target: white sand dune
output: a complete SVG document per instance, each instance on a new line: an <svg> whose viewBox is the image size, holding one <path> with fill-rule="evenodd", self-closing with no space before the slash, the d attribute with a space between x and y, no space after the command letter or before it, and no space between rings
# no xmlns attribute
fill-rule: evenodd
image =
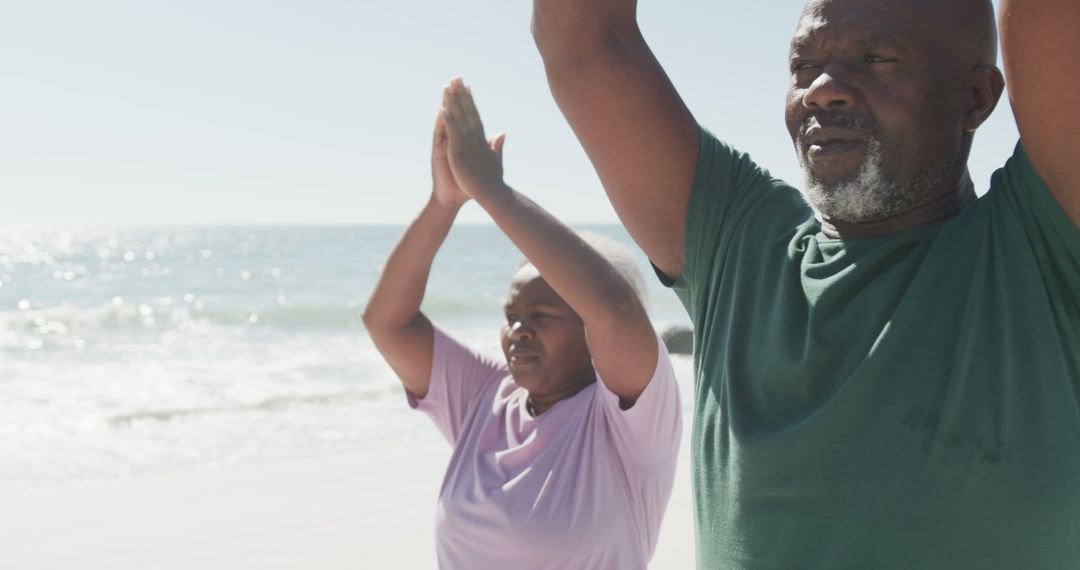
<svg viewBox="0 0 1080 570"><path fill-rule="evenodd" d="M153 570L394 569L434 569L433 509L450 448L442 441L252 465L50 485L38 484L0 485L0 570ZM687 569L695 567L688 448L688 437L684 436L674 493L662 530L658 548L651 569Z"/></svg>

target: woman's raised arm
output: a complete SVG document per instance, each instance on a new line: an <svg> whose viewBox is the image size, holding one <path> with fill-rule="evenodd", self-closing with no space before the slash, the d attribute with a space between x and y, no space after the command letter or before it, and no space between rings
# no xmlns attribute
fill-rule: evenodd
<svg viewBox="0 0 1080 570"><path fill-rule="evenodd" d="M447 133L441 117L436 123L432 155L433 191L431 197L419 215L410 225L391 253L363 314L363 322L378 349L401 380L407 390L419 399L428 395L433 347L433 330L431 322L420 310L434 257L444 241L461 206L469 199L456 184L447 160Z"/></svg>
<svg viewBox="0 0 1080 570"><path fill-rule="evenodd" d="M443 116L449 135L449 161L460 188L479 203L536 268L552 288L583 319L588 346L598 374L610 390L619 395L625 405L632 405L648 384L657 365L658 343L647 314L634 289L615 267L571 230L530 200L503 183L501 154L502 136L487 140L471 94L459 79L445 89Z"/></svg>

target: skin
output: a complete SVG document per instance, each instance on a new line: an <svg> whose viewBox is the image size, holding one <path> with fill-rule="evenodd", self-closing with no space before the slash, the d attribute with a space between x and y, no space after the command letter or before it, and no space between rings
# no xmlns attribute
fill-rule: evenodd
<svg viewBox="0 0 1080 570"><path fill-rule="evenodd" d="M433 260L462 205L474 198L532 263L514 274L506 308L507 323L500 336L513 379L528 391L532 411L538 415L596 380L598 373L626 407L631 407L651 379L658 357L658 343L646 313L633 288L610 263L555 218L503 183L502 156L503 135L487 140L472 96L460 80L454 80L444 91L443 105L436 125L432 154L433 191L425 207L392 251L363 314L364 323L375 344L410 393L421 399L428 393L433 349L433 325L420 308Z"/></svg>
<svg viewBox="0 0 1080 570"><path fill-rule="evenodd" d="M670 277L678 277L682 269L686 213L699 149L699 130L696 122L646 43L636 23L636 0L533 0L533 34L542 57L553 96L588 155L622 223L657 268Z"/></svg>
<svg viewBox="0 0 1080 570"><path fill-rule="evenodd" d="M510 370L516 383L529 392L529 401L534 411L541 413L561 400L572 396L596 380L585 336L584 320L556 293L533 265L527 264L513 275L505 308L506 323L500 331L501 346Z"/></svg>
<svg viewBox="0 0 1080 570"><path fill-rule="evenodd" d="M1080 138L1076 134L1080 127L1080 116L1076 112L1080 107L1080 63L1075 56L1080 50L1080 3L1069 0L1051 0L1031 1L1003 0L1001 4L1001 27L1005 65L1012 105L1020 133L1031 162L1076 227L1080 229Z"/></svg>
<svg viewBox="0 0 1080 570"><path fill-rule="evenodd" d="M839 219L820 202L810 201L821 213L824 234L834 237L862 237L896 233L949 219L976 198L966 167L974 132L993 111L1003 88L1003 78L993 64L993 35L973 32L958 36L956 30L967 29L960 14L980 13L979 19L989 20L991 12L983 1L953 0L968 5L968 12L944 9L925 0L867 2L863 0L814 0L806 5L792 43L790 60L791 80L784 119L808 178L827 188L852 179L867 158L868 143L873 137L881 147L883 178L894 183L891 196L876 197L883 205L883 213L866 220Z"/></svg>
<svg viewBox="0 0 1080 570"><path fill-rule="evenodd" d="M900 214L867 224L827 219L822 230L834 237L862 237L898 233L950 218L973 199L965 165L974 132L992 111L1002 91L1001 73L994 66L993 12L987 0L811 0L800 19L795 46L811 53L819 66L793 70L786 115L789 128L798 147L798 129L811 117L836 128L838 112L873 119L880 132L890 137L885 162L895 178L931 171L952 153L957 158L922 197ZM551 91L592 161L612 203L628 231L660 270L673 279L683 268L685 221L699 144L697 124L648 47L636 22L636 0L534 0L533 34L544 61ZM1035 167L1073 222L1080 226L1080 138L1076 136L1080 65L1075 57L1080 39L1080 5L1070 0L1005 0L1002 4L1003 45L1013 107L1024 144ZM850 177L865 151L859 148L833 148L835 155L810 161L811 173L833 182ZM902 44L907 52L895 63L866 58L885 43ZM891 42L859 42L879 31L888 32ZM796 151L808 155L808 144Z"/></svg>
<svg viewBox="0 0 1080 570"><path fill-rule="evenodd" d="M431 164L433 187L430 197L419 215L409 226L391 253L363 313L363 322L377 348L401 380L406 390L421 399L427 395L433 350L433 325L420 309L434 257L444 241L460 209L468 200L454 178L448 161L445 125L439 116L433 138Z"/></svg>
<svg viewBox="0 0 1080 570"><path fill-rule="evenodd" d="M543 351L546 374L542 379L522 378L536 411L541 413L561 397L571 395L597 376L619 397L624 408L632 406L650 381L657 364L658 342L650 321L634 289L609 262L568 228L526 197L504 184L500 152L503 136L487 139L471 93L458 78L445 89L442 115L448 136L448 159L455 178L462 190L478 203L539 272L552 291L582 321L585 346L566 345ZM586 374L581 362L583 352L590 354L596 374ZM527 384L544 387L534 394ZM511 366L516 381L519 375Z"/></svg>

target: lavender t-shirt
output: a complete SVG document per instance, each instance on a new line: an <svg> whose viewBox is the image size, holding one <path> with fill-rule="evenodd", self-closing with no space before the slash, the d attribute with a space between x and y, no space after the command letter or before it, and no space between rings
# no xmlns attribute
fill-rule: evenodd
<svg viewBox="0 0 1080 570"><path fill-rule="evenodd" d="M422 401L408 395L410 405L426 413L455 448L439 496L436 528L438 561L442 569L643 569L653 554L662 517L671 492L682 425L678 390L668 352L658 337L658 362L649 384L631 409L621 410L618 397L600 380L534 418L526 411L527 392L515 384L505 365L471 351L436 327L431 381L427 396Z"/></svg>

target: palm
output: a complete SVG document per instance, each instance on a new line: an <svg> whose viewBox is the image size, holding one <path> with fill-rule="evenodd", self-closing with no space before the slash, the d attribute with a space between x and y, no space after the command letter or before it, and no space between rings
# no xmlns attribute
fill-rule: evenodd
<svg viewBox="0 0 1080 570"><path fill-rule="evenodd" d="M503 185L502 148L504 137L500 135L490 140L486 139L482 122L470 91L459 79L455 79L444 91L444 107L442 115L448 139L447 147L448 159L454 177L460 188L471 197L477 197L476 193L498 188Z"/></svg>

